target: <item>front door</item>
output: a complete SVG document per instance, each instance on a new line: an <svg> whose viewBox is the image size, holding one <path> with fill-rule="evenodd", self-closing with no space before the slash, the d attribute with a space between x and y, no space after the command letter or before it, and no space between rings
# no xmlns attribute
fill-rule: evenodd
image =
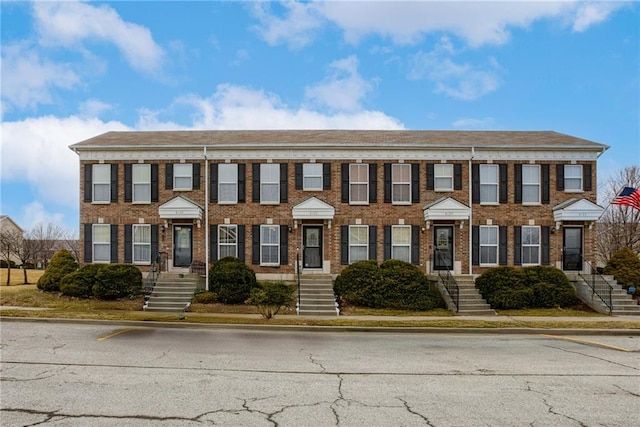
<svg viewBox="0 0 640 427"><path fill-rule="evenodd" d="M174 246L173 267L187 267L191 265L192 261L192 237L193 225L174 225L173 232L174 242Z"/></svg>
<svg viewBox="0 0 640 427"><path fill-rule="evenodd" d="M453 270L453 260L454 256L453 247L453 226L436 226L434 229L434 270Z"/></svg>
<svg viewBox="0 0 640 427"><path fill-rule="evenodd" d="M582 266L583 248L582 244L583 238L582 234L583 230L582 227L563 227L563 270L568 271L578 271L582 270Z"/></svg>
<svg viewBox="0 0 640 427"><path fill-rule="evenodd" d="M303 268L322 268L322 226L303 226Z"/></svg>

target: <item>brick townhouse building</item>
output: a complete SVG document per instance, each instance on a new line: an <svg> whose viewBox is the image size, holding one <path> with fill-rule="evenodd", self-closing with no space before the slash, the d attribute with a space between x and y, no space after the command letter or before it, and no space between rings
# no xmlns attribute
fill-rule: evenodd
<svg viewBox="0 0 640 427"><path fill-rule="evenodd" d="M566 271L579 271L595 258L595 223L603 210L596 202L596 161L608 146L551 131L388 131L366 130L255 130L249 131L187 131L109 132L70 146L80 159L80 242L82 262L131 263L146 271L159 252L166 256L169 270L180 270L198 261L207 265L224 256L235 256L247 262L261 280L293 280L298 268L302 274L319 272L336 276L346 265L365 259L400 259L416 264L426 273L447 269L456 274L479 274L490 266L553 265Z"/></svg>

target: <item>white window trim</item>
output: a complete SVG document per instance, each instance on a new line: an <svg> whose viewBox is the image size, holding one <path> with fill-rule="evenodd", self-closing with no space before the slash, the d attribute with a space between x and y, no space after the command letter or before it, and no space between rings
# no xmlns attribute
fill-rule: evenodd
<svg viewBox="0 0 640 427"><path fill-rule="evenodd" d="M303 191L319 191L323 190L323 184L324 186L323 177L323 165L320 163L304 163L302 169L303 167ZM319 178L320 183L319 187L306 187L306 178ZM306 169L311 169L310 165L316 165L319 167L320 171L319 175L306 172Z"/></svg>
<svg viewBox="0 0 640 427"><path fill-rule="evenodd" d="M111 164L93 164L92 167L92 189L91 187L92 193L92 204L111 204ZM95 188L96 184L101 185L107 185L108 187L107 196L107 200L95 200L96 194ZM96 167L105 168L109 169L108 177L106 182L101 182L96 180L95 171Z"/></svg>
<svg viewBox="0 0 640 427"><path fill-rule="evenodd" d="M500 173L498 165L490 164L481 164L479 170L479 177L480 183L479 181L480 191L480 205L499 205L500 197L499 199L500 181ZM484 185L495 185L496 189L496 202L490 201L482 201L482 187L483 183L482 178L482 169L485 169L489 167L496 169L496 179L495 183L484 183Z"/></svg>
<svg viewBox="0 0 640 427"><path fill-rule="evenodd" d="M102 263L106 264L110 263L111 259L111 228L110 224L92 224L92 263ZM108 260L96 260L95 256L96 252L95 247L98 245L106 245L108 248ZM101 241L96 243L96 228L107 228L108 231L107 235L108 237L106 242Z"/></svg>
<svg viewBox="0 0 640 427"><path fill-rule="evenodd" d="M349 225L349 231L348 252L349 258L348 262L351 264L357 261L353 261L351 256L352 252L352 247L365 247L366 253L364 260L369 260L369 225ZM358 228L366 230L366 241L364 244L362 243L355 244L351 242L351 228ZM358 260L359 262L363 260Z"/></svg>
<svg viewBox="0 0 640 427"><path fill-rule="evenodd" d="M174 165L173 170L173 190L178 191L193 191L193 164L187 163L179 163ZM187 187L180 187L176 185L177 178L189 178L191 186ZM184 175L179 175L175 170L180 169L184 166L189 166L189 173Z"/></svg>
<svg viewBox="0 0 640 427"><path fill-rule="evenodd" d="M454 169L453 164L434 164L434 191L439 192L450 192L454 190ZM442 188L438 187L437 183L439 178L445 178L450 179L451 185L449 188ZM441 168L446 166L450 173L449 175L438 175L437 171Z"/></svg>
<svg viewBox="0 0 640 427"><path fill-rule="evenodd" d="M479 239L479 266L497 266L499 263L499 247L500 243L499 238L499 226L490 226L486 225L484 226L480 226ZM482 263L482 247L495 247L496 259L496 263ZM482 234L481 230L484 229L490 229L495 230L496 240L496 244L483 244L481 238Z"/></svg>
<svg viewBox="0 0 640 427"><path fill-rule="evenodd" d="M131 240L132 240L132 256L133 264L138 265L151 265L151 224L133 224ZM150 238L149 243L136 243L135 238L136 234L135 229L140 227L144 227L149 229L149 234ZM149 261L136 261L135 256L136 252L135 250L136 246L149 246L149 254L150 258Z"/></svg>
<svg viewBox="0 0 640 427"><path fill-rule="evenodd" d="M280 266L280 242L279 225L260 225L260 266ZM278 237L276 243L266 243L264 242L262 230L267 227L270 228L276 228ZM276 254L277 254L277 262L263 262L263 248L266 246L273 247L277 248Z"/></svg>
<svg viewBox="0 0 640 427"><path fill-rule="evenodd" d="M224 258L221 255L221 249L224 245L224 247L229 247L233 246L234 250L234 254L233 257L238 257L238 229L237 225L233 224L219 224L218 227L218 235L217 233L218 239L218 258ZM222 243L220 239L221 234L220 230L223 228L235 228L235 233L236 237L235 239L235 243ZM224 255L227 256L229 255Z"/></svg>
<svg viewBox="0 0 640 427"><path fill-rule="evenodd" d="M411 196L412 192L411 185L412 185L411 178L411 164L398 163L396 164L392 164L391 178L391 189L392 205L411 205ZM393 180L394 172L392 171L396 168L407 168L409 171L408 177L408 181L397 182ZM408 187L407 200L395 200L394 198L395 194L394 189L396 185L403 185Z"/></svg>
<svg viewBox="0 0 640 427"><path fill-rule="evenodd" d="M131 174L132 174L131 181L132 189L131 187L132 204L151 204L151 164L133 164ZM148 185L149 190L148 195L148 200L138 201L135 199L136 195L136 190L135 192L136 185ZM136 174L135 173L135 169L145 166L144 167L148 168L149 176L149 180L145 182L136 182L135 179Z"/></svg>
<svg viewBox="0 0 640 427"><path fill-rule="evenodd" d="M391 235L391 259L399 260L407 262L411 262L411 237L412 239L411 230L411 225L393 225ZM407 244L398 244L394 243L394 231L400 229L408 229L409 240ZM394 248L400 248L402 247L407 248L408 259L402 259L394 257Z"/></svg>
<svg viewBox="0 0 640 427"><path fill-rule="evenodd" d="M572 165L564 165L564 182L563 184L564 188L564 192L571 193L580 193L584 192L583 171L583 165L576 165L570 164ZM567 189L567 171L568 167L571 168L579 168L579 177L574 177L568 178L574 180L578 180L579 178L580 184L580 189Z"/></svg>
<svg viewBox="0 0 640 427"><path fill-rule="evenodd" d="M280 204L280 168L279 164L271 163L264 163L260 165L260 204L267 205L276 205ZM276 200L271 200L267 201L263 200L263 186L266 185L274 185L274 183L277 187L276 196ZM265 173L263 173L263 166L274 166L278 168L277 173L278 177L275 182L269 181L265 181Z"/></svg>
<svg viewBox="0 0 640 427"><path fill-rule="evenodd" d="M521 226L521 256L522 266L536 266L541 265L541 231L540 226ZM537 247L538 255L538 263L524 263L524 247ZM538 244L525 244L524 239L525 229L537 229L538 237Z"/></svg>
<svg viewBox="0 0 640 427"><path fill-rule="evenodd" d="M542 182L541 174L541 170L540 165L522 165L522 205L541 205L541 180ZM524 188L526 185L531 186L536 185L538 189L537 194L537 201L525 201L525 196ZM528 169L534 168L537 169L538 181L537 183L525 183L524 172L525 168Z"/></svg>
<svg viewBox="0 0 640 427"><path fill-rule="evenodd" d="M349 204L354 205L369 205L369 165L364 163L349 164ZM353 194L352 187L354 185L366 185L366 201L356 201L352 199ZM364 182L360 181L356 181L352 180L352 167L362 167L366 168L366 179Z"/></svg>
<svg viewBox="0 0 640 427"><path fill-rule="evenodd" d="M218 204L224 205L225 204L238 204L238 167L236 163L230 164L223 164L218 165ZM231 184L235 185L235 200L231 201L232 200L220 200L221 194L222 195L221 186L225 184L227 185ZM222 174L220 173L220 169L226 166L230 166L231 165L235 166L235 180L231 181L223 181L221 178Z"/></svg>

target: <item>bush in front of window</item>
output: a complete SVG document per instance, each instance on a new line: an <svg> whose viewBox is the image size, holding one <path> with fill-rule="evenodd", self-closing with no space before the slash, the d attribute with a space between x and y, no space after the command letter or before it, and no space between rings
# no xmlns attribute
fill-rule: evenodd
<svg viewBox="0 0 640 427"><path fill-rule="evenodd" d="M281 281L276 282L264 282L259 284L259 287L251 289L250 293L250 297L248 301L251 304L256 305L258 311L264 318L268 320L274 317L280 311L282 307L288 306L291 302L294 288Z"/></svg>
<svg viewBox="0 0 640 427"><path fill-rule="evenodd" d="M60 286L60 290L63 295L82 298L88 298L93 296L93 287L96 281L96 275L100 269L107 265L101 264L86 264L78 270L66 275L62 280Z"/></svg>
<svg viewBox="0 0 640 427"><path fill-rule="evenodd" d="M60 291L60 285L62 280L66 275L75 271L78 269L78 264L70 251L63 249L56 252L49 263L43 275L38 279L37 286L41 291L55 292Z"/></svg>
<svg viewBox="0 0 640 427"><path fill-rule="evenodd" d="M93 294L96 298L106 300L112 300L135 295L139 295L143 292L142 275L141 271L137 267L126 264L107 264L98 270L95 277L95 283L92 288Z"/></svg>
<svg viewBox="0 0 640 427"><path fill-rule="evenodd" d="M256 276L252 269L247 266L244 262L234 257L224 257L217 261L210 267L209 274L209 289L218 295L220 302L227 304L243 304L250 296L251 289L257 287Z"/></svg>
<svg viewBox="0 0 640 427"><path fill-rule="evenodd" d="M380 288L382 283L382 275L376 261L372 260L363 260L352 264L346 267L336 278L334 282L334 293L340 297L341 301L350 305L356 306L378 308L383 306L382 296L380 292Z"/></svg>
<svg viewBox="0 0 640 427"><path fill-rule="evenodd" d="M635 295L640 295L640 258L634 253L632 249L628 247L624 247L614 253L607 263L603 271L604 274L613 275L617 282L627 289L632 286L636 288L636 292Z"/></svg>

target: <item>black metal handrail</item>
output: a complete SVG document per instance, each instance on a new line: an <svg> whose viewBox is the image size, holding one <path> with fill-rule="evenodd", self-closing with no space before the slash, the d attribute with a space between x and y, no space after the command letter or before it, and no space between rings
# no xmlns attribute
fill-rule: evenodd
<svg viewBox="0 0 640 427"><path fill-rule="evenodd" d="M434 252L434 259L438 259L439 265L444 267L444 270L438 269L438 275L440 279L448 293L454 303L456 308L456 312L460 311L459 310L459 287L448 266L445 261L440 252L436 249Z"/></svg>
<svg viewBox="0 0 640 427"><path fill-rule="evenodd" d="M200 261L193 261L190 265L189 270L191 274L195 274L201 276L205 276L206 272L206 266L204 262Z"/></svg>
<svg viewBox="0 0 640 427"><path fill-rule="evenodd" d="M298 252L296 255L296 271L297 277L298 305L298 311L301 307L301 303L300 286L301 279L300 278L300 256Z"/></svg>
<svg viewBox="0 0 640 427"><path fill-rule="evenodd" d="M611 315L613 308L612 297L613 287L603 275L599 273L596 267L589 261L584 258L582 254L579 254L580 260L588 265L590 270L590 274L586 276L579 270L578 275L591 289L593 294L598 296L609 310L609 315Z"/></svg>
<svg viewBox="0 0 640 427"><path fill-rule="evenodd" d="M144 288L144 299L146 302L153 291L157 281L159 275L161 270L161 255L162 254L158 253L155 259L151 264L149 273L145 281Z"/></svg>

